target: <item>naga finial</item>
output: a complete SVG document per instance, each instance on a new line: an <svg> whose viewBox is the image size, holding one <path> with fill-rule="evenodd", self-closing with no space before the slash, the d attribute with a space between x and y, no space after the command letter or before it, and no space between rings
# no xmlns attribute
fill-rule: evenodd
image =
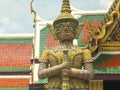
<svg viewBox="0 0 120 90"><path fill-rule="evenodd" d="M35 10L33 9L32 2L33 4L34 0L32 0L30 4L30 7L31 13L34 13L34 22L36 22L36 18L37 14Z"/></svg>

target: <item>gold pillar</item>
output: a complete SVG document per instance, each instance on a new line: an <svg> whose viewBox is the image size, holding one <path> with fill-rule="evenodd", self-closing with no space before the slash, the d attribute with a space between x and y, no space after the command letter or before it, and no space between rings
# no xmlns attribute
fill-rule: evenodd
<svg viewBox="0 0 120 90"><path fill-rule="evenodd" d="M90 80L90 90L103 90L103 80Z"/></svg>

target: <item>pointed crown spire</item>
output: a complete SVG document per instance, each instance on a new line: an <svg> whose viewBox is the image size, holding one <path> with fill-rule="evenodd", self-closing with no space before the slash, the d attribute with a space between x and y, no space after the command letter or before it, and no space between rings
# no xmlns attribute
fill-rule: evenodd
<svg viewBox="0 0 120 90"><path fill-rule="evenodd" d="M71 8L70 7L69 0L63 0L62 8L61 13L71 13Z"/></svg>
<svg viewBox="0 0 120 90"><path fill-rule="evenodd" d="M54 26L59 23L63 21L67 21L65 20L70 21L71 21L77 25L78 25L78 22L71 13L71 10L69 0L63 0L62 9L61 7L61 12L56 19L53 24Z"/></svg>

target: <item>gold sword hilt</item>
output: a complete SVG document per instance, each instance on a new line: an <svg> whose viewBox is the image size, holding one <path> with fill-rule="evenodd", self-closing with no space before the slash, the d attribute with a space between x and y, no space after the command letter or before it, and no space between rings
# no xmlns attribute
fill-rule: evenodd
<svg viewBox="0 0 120 90"><path fill-rule="evenodd" d="M68 73L64 70L62 72L62 90L70 90L70 81L69 83L70 79L69 81L69 76L64 76ZM66 49L64 50L63 51L63 62L62 60L63 64L65 62L69 62L68 57L68 50Z"/></svg>

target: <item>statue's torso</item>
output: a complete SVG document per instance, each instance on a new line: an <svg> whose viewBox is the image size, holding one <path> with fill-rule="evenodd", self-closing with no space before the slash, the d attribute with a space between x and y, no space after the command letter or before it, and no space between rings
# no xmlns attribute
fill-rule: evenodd
<svg viewBox="0 0 120 90"><path fill-rule="evenodd" d="M70 47L72 48L68 49L68 59L72 68L82 69L83 57L83 50L79 47ZM58 65L62 63L63 61L64 56L63 53L63 48L59 47L51 49L48 50L48 59L47 57L50 67ZM76 90L76 88L88 88L88 83L84 80L79 78L71 77L70 78L70 82L71 88L75 88L73 89ZM61 74L60 75L54 76L48 79L48 83L46 85L47 88L51 88L49 87L53 88L51 87L61 88L62 79Z"/></svg>
<svg viewBox="0 0 120 90"><path fill-rule="evenodd" d="M80 68L81 67L83 54L82 53L82 49L77 47L73 47L70 49L68 49L68 60L71 66L72 67L76 68ZM54 66L62 63L64 58L63 52L62 48L57 47L57 48L49 50L48 58L49 60L50 66Z"/></svg>

